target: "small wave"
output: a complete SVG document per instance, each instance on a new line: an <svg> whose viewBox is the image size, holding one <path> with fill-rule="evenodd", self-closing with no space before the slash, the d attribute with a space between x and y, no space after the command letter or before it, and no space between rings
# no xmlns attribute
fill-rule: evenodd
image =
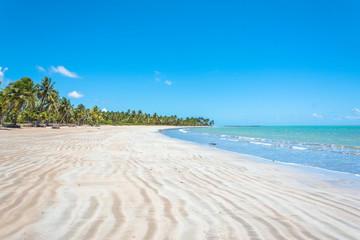
<svg viewBox="0 0 360 240"><path fill-rule="evenodd" d="M188 133L189 132L184 129L179 129L179 131L184 133Z"/></svg>
<svg viewBox="0 0 360 240"><path fill-rule="evenodd" d="M243 136L228 135L224 134L208 133L200 132L200 134L205 135L211 135L219 138L223 140L234 141L245 142L259 145L274 146L278 147L291 148L299 150L325 151L343 153L341 154L360 155L360 147L358 146L339 145L331 144L313 143L301 142L281 140L266 139L262 138L258 138ZM348 149L350 151L344 151Z"/></svg>
<svg viewBox="0 0 360 240"><path fill-rule="evenodd" d="M221 138L228 141L238 142L238 140L233 139Z"/></svg>
<svg viewBox="0 0 360 240"><path fill-rule="evenodd" d="M269 143L255 142L249 142L251 143L261 145L272 146L274 145Z"/></svg>
<svg viewBox="0 0 360 240"><path fill-rule="evenodd" d="M360 156L360 153L350 152L341 152L342 154L351 155L356 155Z"/></svg>
<svg viewBox="0 0 360 240"><path fill-rule="evenodd" d="M359 170L359 161L360 152L358 147L344 147L340 145L320 144L308 144L303 142L285 141L274 140L259 138L253 138L238 136L233 136L222 133L222 134L203 133L194 131L190 128L186 128L182 131L178 132L179 138L191 138L191 141L203 143L204 140L207 143L216 141L216 139L222 141L222 144L219 144L218 148L242 153L246 153L270 159L287 164L307 166L339 172L343 171L350 174L356 174L360 177ZM189 134L180 134L180 132L185 132ZM194 134L199 136L191 136ZM204 138L200 137L201 134Z"/></svg>
<svg viewBox="0 0 360 240"><path fill-rule="evenodd" d="M308 150L308 148L301 147L293 146L292 147L293 149L304 150Z"/></svg>

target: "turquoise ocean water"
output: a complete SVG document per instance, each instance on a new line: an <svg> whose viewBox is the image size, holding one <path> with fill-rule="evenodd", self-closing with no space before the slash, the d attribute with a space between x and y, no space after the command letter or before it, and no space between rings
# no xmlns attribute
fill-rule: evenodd
<svg viewBox="0 0 360 240"><path fill-rule="evenodd" d="M218 148L261 157L271 160L320 168L335 171L360 175L360 126L255 126L253 127L222 127L200 128L192 128L176 129L164 131L165 135L204 144L215 143Z"/></svg>

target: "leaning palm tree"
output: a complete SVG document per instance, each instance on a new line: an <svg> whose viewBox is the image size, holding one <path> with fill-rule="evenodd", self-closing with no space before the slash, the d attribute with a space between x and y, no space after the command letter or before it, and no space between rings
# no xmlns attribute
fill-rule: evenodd
<svg viewBox="0 0 360 240"><path fill-rule="evenodd" d="M2 120L3 115L6 109L5 104L6 106L5 95L5 90L1 90L0 93L0 120Z"/></svg>
<svg viewBox="0 0 360 240"><path fill-rule="evenodd" d="M12 91L11 86L7 86L6 88L1 91L0 98L0 105L1 103L0 110L1 110L0 115L0 122L3 123L3 121L6 115L11 112L11 111L15 106L15 105L12 99L14 98L12 97L14 93Z"/></svg>
<svg viewBox="0 0 360 240"><path fill-rule="evenodd" d="M40 107L37 124L39 125L40 124L41 114L43 110L44 105L48 99L54 92L55 91L57 91L54 88L55 81L53 84L51 81L51 77L50 79L46 77L45 78L41 80L41 84L37 84L38 91L38 95L40 100Z"/></svg>
<svg viewBox="0 0 360 240"><path fill-rule="evenodd" d="M64 96L60 101L60 104L59 109L62 114L62 117L59 124L60 127L60 125L64 119L69 113L70 112L72 111L72 106L70 100L65 98Z"/></svg>
<svg viewBox="0 0 360 240"><path fill-rule="evenodd" d="M75 121L75 125L77 124L81 124L82 121L82 124L84 124L84 120L87 118L88 112L86 108L83 104L79 104L74 110L74 114L76 122Z"/></svg>
<svg viewBox="0 0 360 240"><path fill-rule="evenodd" d="M6 93L8 96L9 105L13 107L9 111L16 110L16 114L13 123L14 127L17 123L18 117L22 110L23 110L27 107L30 107L35 106L37 100L36 95L36 88L33 82L30 78L26 77L12 83L11 82L7 88L8 90Z"/></svg>
<svg viewBox="0 0 360 240"><path fill-rule="evenodd" d="M48 97L47 100L46 105L47 103L48 117L48 126L50 122L50 114L53 113L55 114L55 123L56 125L56 121L59 105L59 94L57 90L55 90L51 92Z"/></svg>
<svg viewBox="0 0 360 240"><path fill-rule="evenodd" d="M3 115L2 114L1 122L3 122L4 117L7 116L9 117L9 115L12 111L18 107L19 97L19 95L21 91L20 84L19 80L9 84L4 90L3 99L3 104L6 109Z"/></svg>

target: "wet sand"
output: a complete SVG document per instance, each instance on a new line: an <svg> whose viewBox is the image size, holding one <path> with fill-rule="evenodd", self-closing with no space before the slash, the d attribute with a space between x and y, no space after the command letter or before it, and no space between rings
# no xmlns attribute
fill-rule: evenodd
<svg viewBox="0 0 360 240"><path fill-rule="evenodd" d="M344 188L319 180L288 166L250 161L241 155L166 137L157 131L163 127L129 127L92 127L52 129L22 129L0 130L0 239L272 239L360 239L360 190Z"/></svg>

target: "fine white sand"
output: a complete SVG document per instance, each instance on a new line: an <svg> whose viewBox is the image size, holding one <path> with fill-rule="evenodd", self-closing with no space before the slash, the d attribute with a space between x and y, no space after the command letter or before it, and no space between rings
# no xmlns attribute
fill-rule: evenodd
<svg viewBox="0 0 360 240"><path fill-rule="evenodd" d="M291 167L248 160L241 155L166 137L158 132L159 127L84 127L80 128L44 129L24 129L0 130L0 239L191 239L360 239L360 190L346 188L316 179Z"/></svg>

